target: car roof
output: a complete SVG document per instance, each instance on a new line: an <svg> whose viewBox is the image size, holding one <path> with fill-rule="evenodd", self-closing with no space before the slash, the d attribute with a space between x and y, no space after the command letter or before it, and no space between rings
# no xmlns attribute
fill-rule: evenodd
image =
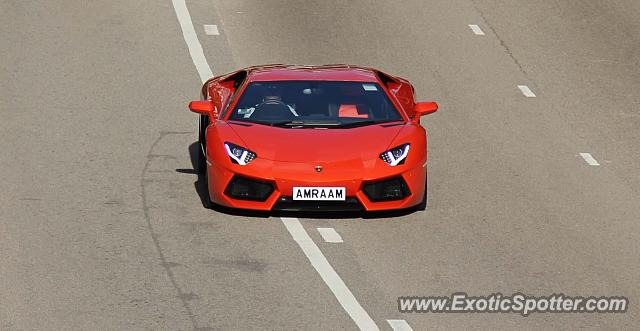
<svg viewBox="0 0 640 331"><path fill-rule="evenodd" d="M276 64L272 65L266 65L247 68L249 81L274 81L297 80L341 81L377 82L378 80L375 70L370 68L343 64L331 65L293 65Z"/></svg>

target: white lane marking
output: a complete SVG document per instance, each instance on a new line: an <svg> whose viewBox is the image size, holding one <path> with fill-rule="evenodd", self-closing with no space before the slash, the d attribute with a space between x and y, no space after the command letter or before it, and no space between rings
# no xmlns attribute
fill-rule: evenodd
<svg viewBox="0 0 640 331"><path fill-rule="evenodd" d="M180 25L182 30L184 39L186 43L193 62L203 83L214 75L212 72L204 54L202 47L199 41L192 22L190 14L184 0L172 0L173 6Z"/></svg>
<svg viewBox="0 0 640 331"><path fill-rule="evenodd" d="M218 25L204 25L204 29L206 34L209 35L219 35Z"/></svg>
<svg viewBox="0 0 640 331"><path fill-rule="evenodd" d="M413 331L413 330L406 320L387 320L388 324L391 326L394 331Z"/></svg>
<svg viewBox="0 0 640 331"><path fill-rule="evenodd" d="M481 28L477 25L471 24L469 25L468 25L474 33L474 34L479 35L485 35L485 34Z"/></svg>
<svg viewBox="0 0 640 331"><path fill-rule="evenodd" d="M589 165L594 166L598 166L600 165L596 159L589 153L580 153L580 155Z"/></svg>
<svg viewBox="0 0 640 331"><path fill-rule="evenodd" d="M310 237L297 218L292 218L282 217L281 220L293 238L298 244L312 265L333 293L343 308L353 320L360 330L379 330L379 328L360 304L346 285L330 264L318 247Z"/></svg>
<svg viewBox="0 0 640 331"><path fill-rule="evenodd" d="M328 286L343 308L354 321L361 330L366 330L379 331L379 328L360 304L339 276L335 271L304 229L297 218L282 218L282 222L303 251L313 266ZM172 0L175 11L182 29L184 38L195 66L203 83L213 75L204 55L201 45L198 39L189 13L184 0Z"/></svg>
<svg viewBox="0 0 640 331"><path fill-rule="evenodd" d="M317 228L318 231L325 241L325 242L332 243L342 243L343 241L342 237L340 236L334 228Z"/></svg>
<svg viewBox="0 0 640 331"><path fill-rule="evenodd" d="M531 90L528 86L524 85L517 85L517 86L525 96L531 98L536 96Z"/></svg>

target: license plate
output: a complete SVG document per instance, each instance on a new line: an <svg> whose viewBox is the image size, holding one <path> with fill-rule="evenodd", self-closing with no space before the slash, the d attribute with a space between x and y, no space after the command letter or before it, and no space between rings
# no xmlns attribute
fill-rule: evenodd
<svg viewBox="0 0 640 331"><path fill-rule="evenodd" d="M326 201L345 201L346 197L346 191L345 187L293 187L293 200L303 200Z"/></svg>

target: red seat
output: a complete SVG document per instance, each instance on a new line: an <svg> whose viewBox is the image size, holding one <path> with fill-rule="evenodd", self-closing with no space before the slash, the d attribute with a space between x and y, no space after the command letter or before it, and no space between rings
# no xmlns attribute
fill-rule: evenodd
<svg viewBox="0 0 640 331"><path fill-rule="evenodd" d="M352 104L342 104L339 109L338 112L338 116L341 118L368 118L368 114L359 114L358 111L357 106Z"/></svg>

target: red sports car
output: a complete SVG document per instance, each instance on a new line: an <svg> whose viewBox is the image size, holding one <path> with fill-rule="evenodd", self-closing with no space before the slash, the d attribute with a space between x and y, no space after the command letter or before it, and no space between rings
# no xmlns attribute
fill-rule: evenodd
<svg viewBox="0 0 640 331"><path fill-rule="evenodd" d="M425 209L427 199L427 148L426 131L420 124L420 116L435 112L438 105L434 102L414 102L414 87L406 80L374 69L347 65L305 66L289 65L267 65L247 68L208 80L202 87L202 100L189 103L190 111L200 114L199 127L200 159L198 167L207 180L208 194L206 204L253 210L360 210L373 211L410 208Z"/></svg>

